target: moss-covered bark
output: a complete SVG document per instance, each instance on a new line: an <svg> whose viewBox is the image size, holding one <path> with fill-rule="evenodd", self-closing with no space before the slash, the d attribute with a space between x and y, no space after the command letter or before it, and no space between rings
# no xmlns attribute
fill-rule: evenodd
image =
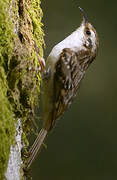
<svg viewBox="0 0 117 180"><path fill-rule="evenodd" d="M18 118L22 119L23 135L22 139L26 141L26 136L31 128L31 119L33 116L35 107L38 103L39 88L40 82L40 76L38 70L39 63L35 52L34 45L35 42L39 50L40 56L43 57L43 50L42 45L44 44L43 37L42 25L41 21L42 17L42 11L40 7L40 0L0 0L0 180L3 180L5 169L6 171L9 156L10 148L14 141L15 129L15 123Z"/></svg>

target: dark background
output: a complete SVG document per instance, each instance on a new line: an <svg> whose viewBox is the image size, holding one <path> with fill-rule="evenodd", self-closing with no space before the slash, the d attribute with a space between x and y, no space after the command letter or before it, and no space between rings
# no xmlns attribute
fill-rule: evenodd
<svg viewBox="0 0 117 180"><path fill-rule="evenodd" d="M85 78L82 83L77 97L70 108L58 122L56 126L49 135L46 141L48 147L47 150L43 150L32 166L32 172L33 180L117 180L117 99L117 60L116 56L117 52L117 1L113 0L109 1L101 0L84 0L80 1L74 0L43 0L41 5L44 15L43 21L44 25L46 48L44 53L46 58L53 46L62 40L78 27L82 21L78 6L81 6L85 10L89 20L96 28L100 41L99 53L96 59L87 71Z"/></svg>

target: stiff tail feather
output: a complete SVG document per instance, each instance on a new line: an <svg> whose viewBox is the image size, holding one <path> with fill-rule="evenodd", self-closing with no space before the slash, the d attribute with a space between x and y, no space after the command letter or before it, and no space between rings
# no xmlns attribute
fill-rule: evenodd
<svg viewBox="0 0 117 180"><path fill-rule="evenodd" d="M46 138L47 132L48 131L42 128L39 133L39 134L36 139L32 146L31 147L29 151L29 157L27 161L27 170L31 165L32 163L35 159L40 150L41 147L43 143L45 138Z"/></svg>

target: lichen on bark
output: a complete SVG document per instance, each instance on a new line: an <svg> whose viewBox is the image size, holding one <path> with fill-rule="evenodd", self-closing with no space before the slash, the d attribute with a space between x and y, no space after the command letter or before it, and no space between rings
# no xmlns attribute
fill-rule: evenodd
<svg viewBox="0 0 117 180"><path fill-rule="evenodd" d="M15 129L15 123L19 117L22 121L23 134L22 139L23 143L26 143L26 137L31 129L32 119L33 119L35 106L37 106L40 87L39 87L41 79L38 69L39 65L37 56L36 55L34 47L35 42L39 50L39 54L42 58L43 54L43 47L44 42L43 38L44 34L42 28L42 11L40 7L40 0L0 0L0 95L0 156L0 180L3 180L5 170L7 166L9 156L10 148L14 141Z"/></svg>

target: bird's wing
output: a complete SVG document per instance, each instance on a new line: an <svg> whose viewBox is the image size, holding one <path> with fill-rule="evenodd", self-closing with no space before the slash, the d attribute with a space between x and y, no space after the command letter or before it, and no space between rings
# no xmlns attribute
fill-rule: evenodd
<svg viewBox="0 0 117 180"><path fill-rule="evenodd" d="M77 53L73 51L68 48L65 48L60 55L59 59L56 64L55 68L54 79L54 100L53 104L54 104L53 108L52 117L52 126L54 126L55 122L55 121L67 108L71 103L74 96L76 96L77 91L79 87L81 79L83 78L85 71L82 71L81 68L81 64L84 59L86 59L85 54L86 53L82 53L82 55L78 55Z"/></svg>

